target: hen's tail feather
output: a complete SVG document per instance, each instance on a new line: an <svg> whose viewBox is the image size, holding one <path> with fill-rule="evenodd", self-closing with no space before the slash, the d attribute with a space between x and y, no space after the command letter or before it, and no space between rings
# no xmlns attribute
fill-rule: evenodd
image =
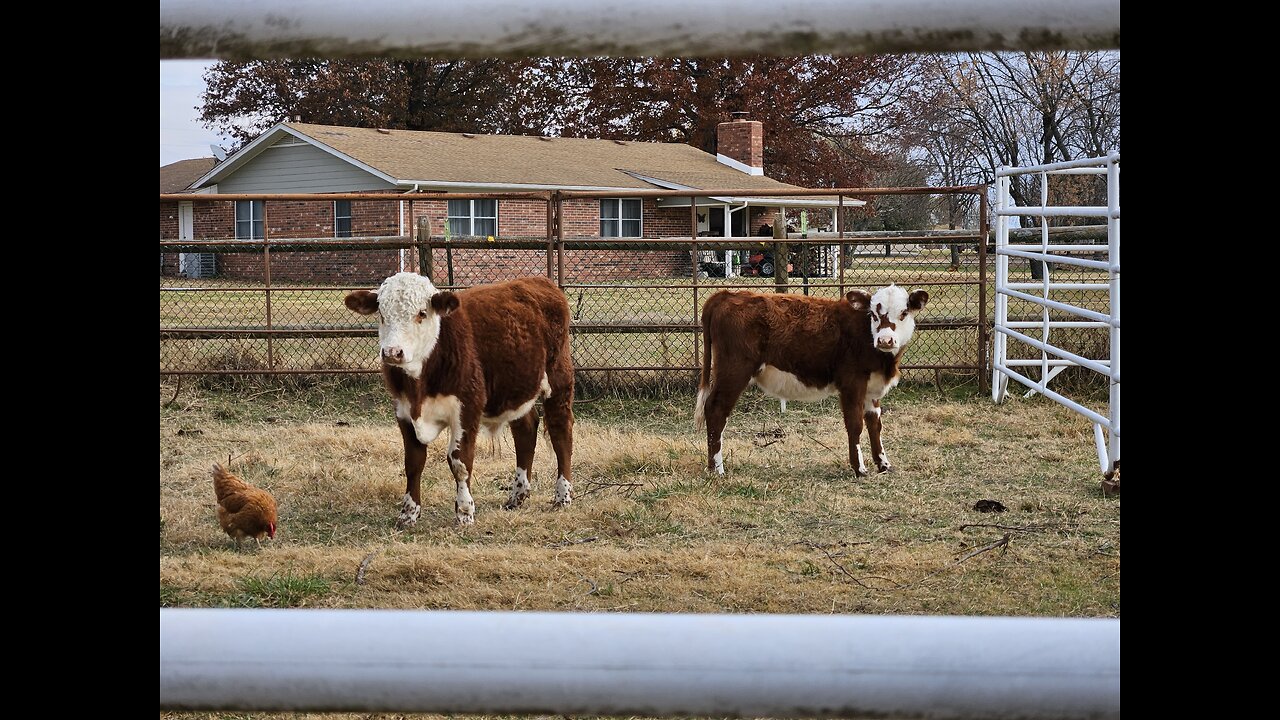
<svg viewBox="0 0 1280 720"><path fill-rule="evenodd" d="M231 473L223 466L219 463L214 463L211 469L215 494L218 500L221 501L229 495L246 487L246 483Z"/></svg>

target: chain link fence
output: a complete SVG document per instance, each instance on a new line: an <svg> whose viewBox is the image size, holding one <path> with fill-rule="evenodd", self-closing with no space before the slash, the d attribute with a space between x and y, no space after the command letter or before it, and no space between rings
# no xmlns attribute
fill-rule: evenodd
<svg viewBox="0 0 1280 720"><path fill-rule="evenodd" d="M351 289L375 287L394 271L421 271L441 287L457 289L538 274L553 278L565 292L573 318L572 345L580 386L601 390L694 387L701 360L700 313L705 300L720 289L784 292L836 299L855 287L871 291L892 282L931 293L903 362L905 381L985 383L988 328L980 319L991 311L985 248L978 230L853 233L833 230L781 233L784 237L699 237L695 235L634 239L600 238L596 219L575 217L571 202L595 202L590 193L522 194L435 197L359 194L304 196L161 197L161 374L278 374L378 372L376 322L348 311L342 299ZM472 197L503 202L501 226L453 216L456 203ZM985 196L983 188L841 191L844 197L881 192L968 192ZM835 195L837 191L807 190L810 195ZM688 227L697 228L694 213L689 213Z"/></svg>

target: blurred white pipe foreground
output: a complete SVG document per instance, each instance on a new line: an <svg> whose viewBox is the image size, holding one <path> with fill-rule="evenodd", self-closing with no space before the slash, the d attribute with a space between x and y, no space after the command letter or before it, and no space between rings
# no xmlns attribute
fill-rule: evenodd
<svg viewBox="0 0 1280 720"><path fill-rule="evenodd" d="M1120 49L1120 0L888 0L702 0L696 4L683 0L515 0L362 0L160 0L160 57L241 59L278 57L427 56L601 56L797 54L985 50Z"/></svg>
<svg viewBox="0 0 1280 720"><path fill-rule="evenodd" d="M357 610L241 610L161 609L160 614L160 709L363 711L458 713L523 713L668 716L811 717L876 715L939 718L1120 718L1120 621L1112 619L771 615L612 614Z"/></svg>

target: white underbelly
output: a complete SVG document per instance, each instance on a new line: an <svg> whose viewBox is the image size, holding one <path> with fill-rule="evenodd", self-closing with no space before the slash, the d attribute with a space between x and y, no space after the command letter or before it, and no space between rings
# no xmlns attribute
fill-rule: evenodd
<svg viewBox="0 0 1280 720"><path fill-rule="evenodd" d="M768 395L782 400L813 401L821 400L838 392L834 385L827 385L823 387L816 387L805 384L795 375L766 364L761 366L751 381Z"/></svg>
<svg viewBox="0 0 1280 720"><path fill-rule="evenodd" d="M528 414L540 397L548 397L552 394L548 379L544 372L538 391L535 395L517 407L494 416L483 415L480 422L488 433L496 433L509 423Z"/></svg>
<svg viewBox="0 0 1280 720"><path fill-rule="evenodd" d="M416 418L410 416L410 403L399 399L396 400L396 418L411 422L417 438L424 445L433 441L445 428L460 429L460 417L461 403L456 396L448 395L446 396L430 396L425 399Z"/></svg>

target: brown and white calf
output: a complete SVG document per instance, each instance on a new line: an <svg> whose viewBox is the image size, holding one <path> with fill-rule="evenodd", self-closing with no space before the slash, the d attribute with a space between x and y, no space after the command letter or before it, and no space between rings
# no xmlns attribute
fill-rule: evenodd
<svg viewBox="0 0 1280 720"><path fill-rule="evenodd" d="M872 295L858 289L849 292L840 300L782 294L721 291L709 297L702 311L702 326L705 351L695 414L696 425L707 427L708 469L723 474L722 433L728 417L745 387L753 383L767 394L783 400L818 400L838 393L848 438L850 463L859 477L867 475L859 443L865 419L875 464L881 473L892 469L881 443L881 399L898 381L898 361L915 328L914 315L925 306L929 296L923 289L910 292L891 284Z"/></svg>
<svg viewBox="0 0 1280 720"><path fill-rule="evenodd" d="M514 441L517 467L505 509L516 509L530 495L530 475L539 422L534 403L544 397L544 416L559 468L554 504L566 507L572 500L571 472L574 376L569 339L570 313L564 293L550 281L539 276L472 288L458 294L438 290L425 276L401 272L386 279L377 291L356 290L346 295L345 306L362 315L378 314L382 374L395 403L395 413L403 439L407 487L397 525L403 527L415 524L421 511L420 479L426 456L426 447L445 427L451 432L447 460L456 483L455 513L458 524L474 523L474 501L469 488L479 428L494 433L509 424Z"/></svg>

